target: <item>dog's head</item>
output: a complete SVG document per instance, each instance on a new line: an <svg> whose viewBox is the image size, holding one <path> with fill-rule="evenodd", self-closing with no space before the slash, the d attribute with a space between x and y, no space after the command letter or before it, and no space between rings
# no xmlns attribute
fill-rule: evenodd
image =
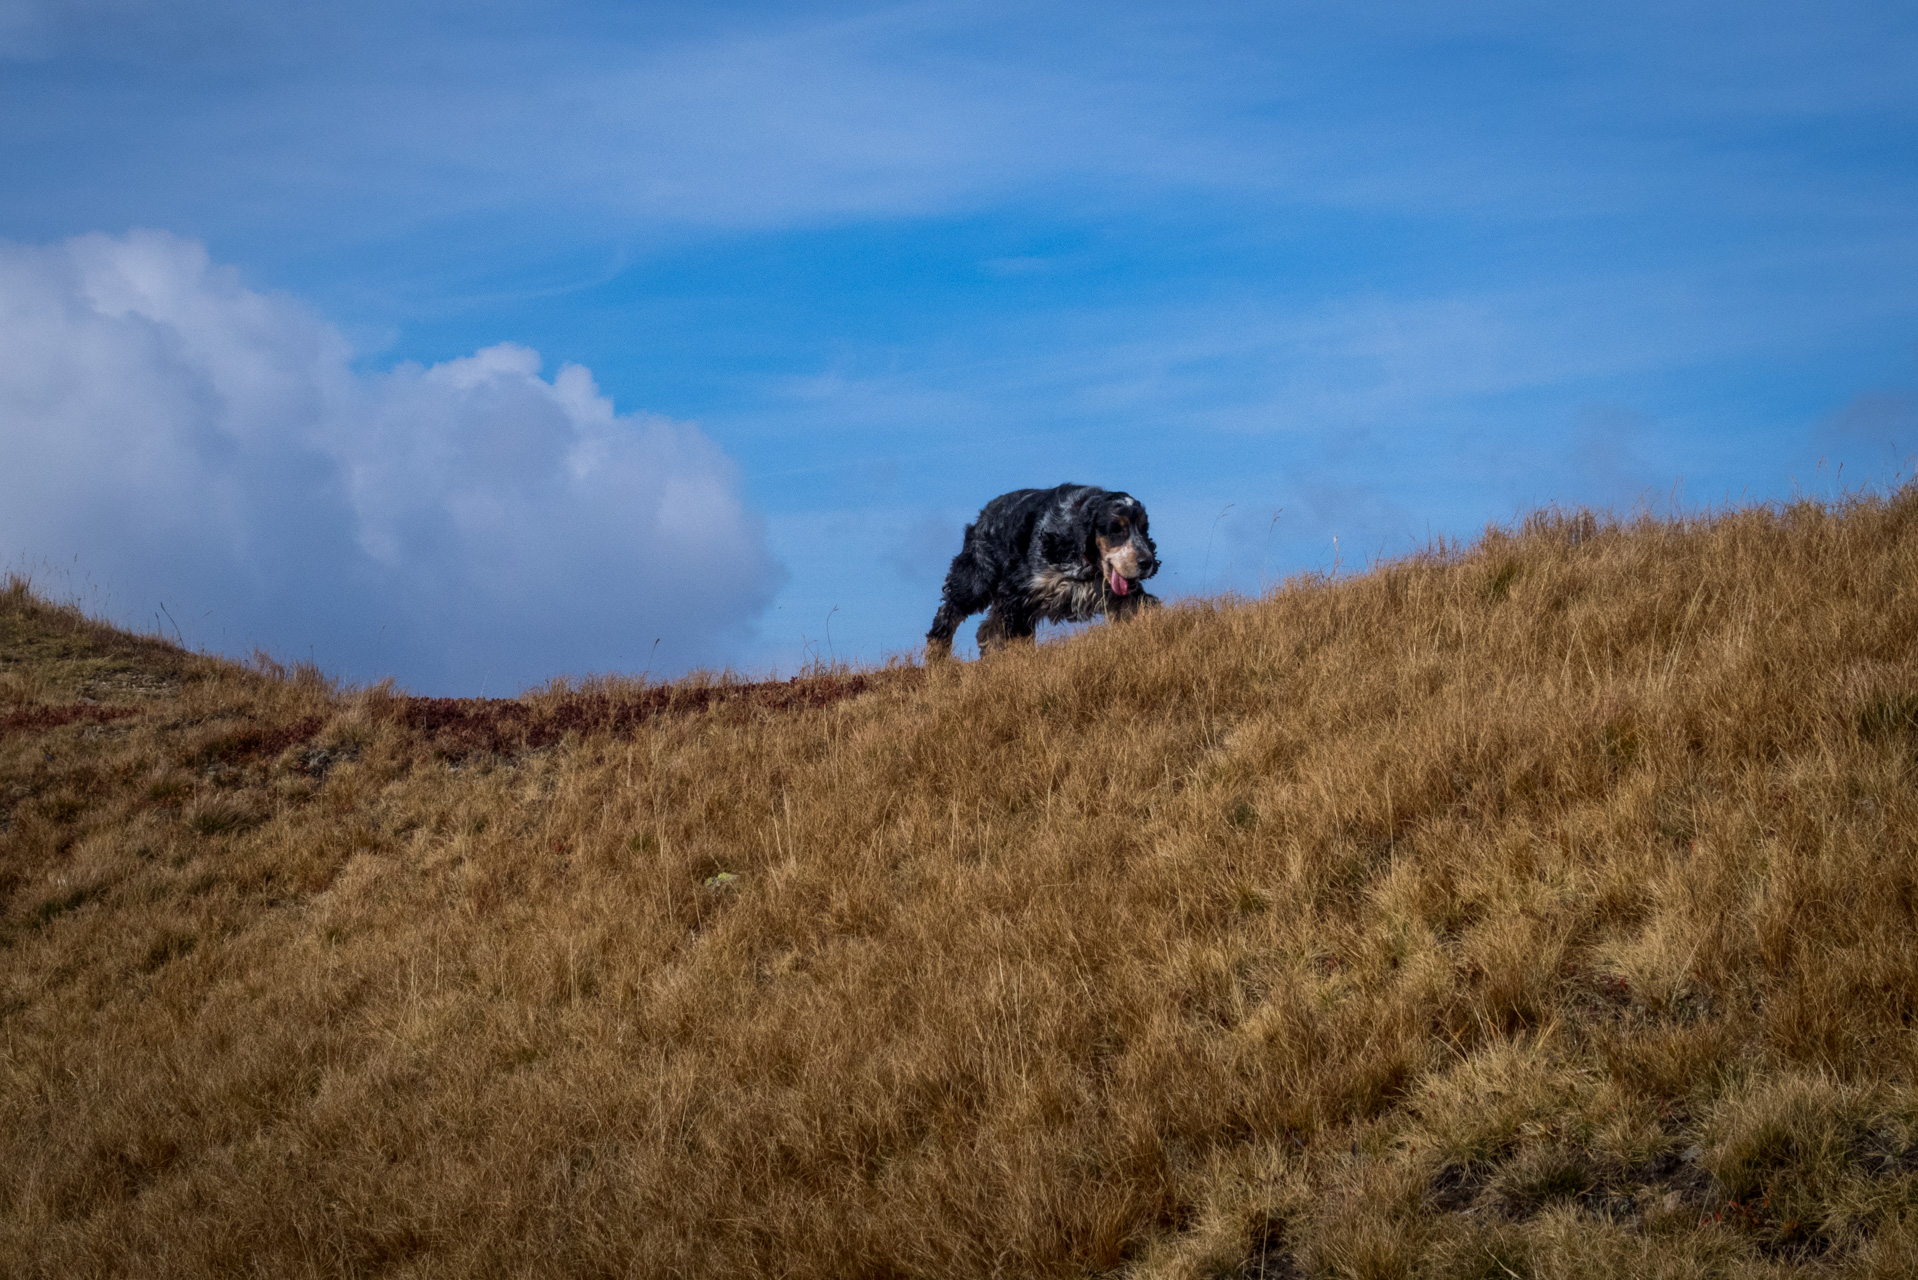
<svg viewBox="0 0 1918 1280"><path fill-rule="evenodd" d="M1148 517L1143 505L1122 491L1103 494L1089 510L1091 527L1088 554L1098 566L1107 587L1114 595L1125 596L1140 589L1140 582L1158 571L1156 548L1148 533Z"/></svg>

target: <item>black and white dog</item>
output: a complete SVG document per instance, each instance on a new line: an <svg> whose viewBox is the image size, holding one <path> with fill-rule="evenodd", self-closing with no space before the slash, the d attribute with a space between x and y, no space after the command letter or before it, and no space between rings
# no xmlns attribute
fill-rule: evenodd
<svg viewBox="0 0 1918 1280"><path fill-rule="evenodd" d="M974 523L966 527L961 551L954 557L943 587L943 598L927 636L929 658L949 656L953 635L965 617L989 609L976 634L982 654L1009 642L1031 639L1039 621L1085 621L1100 615L1119 621L1160 602L1142 589L1141 581L1157 572L1158 562L1144 507L1129 494L1067 483L1048 490L1027 489L1004 494L987 503Z"/></svg>

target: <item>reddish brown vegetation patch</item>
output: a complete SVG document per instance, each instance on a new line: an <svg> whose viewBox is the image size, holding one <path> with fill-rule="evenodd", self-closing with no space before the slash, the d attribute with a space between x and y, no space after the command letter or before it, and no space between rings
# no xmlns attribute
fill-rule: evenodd
<svg viewBox="0 0 1918 1280"><path fill-rule="evenodd" d="M406 697L398 712L403 723L431 739L438 754L455 759L482 753L508 754L555 744L568 734L630 735L644 723L664 716L697 714L724 703L777 713L824 707L881 685L921 674L912 670L897 672L872 672L793 678L789 680L697 686L657 686L616 691L590 690L537 701Z"/></svg>
<svg viewBox="0 0 1918 1280"><path fill-rule="evenodd" d="M22 732L40 732L78 722L101 724L137 714L139 708L83 703L25 707L0 716L0 735Z"/></svg>
<svg viewBox="0 0 1918 1280"><path fill-rule="evenodd" d="M309 716L289 724L269 725L254 724L206 743L193 751L186 761L189 765L224 764L237 764L245 761L275 757L287 748L314 736L325 724L325 718Z"/></svg>

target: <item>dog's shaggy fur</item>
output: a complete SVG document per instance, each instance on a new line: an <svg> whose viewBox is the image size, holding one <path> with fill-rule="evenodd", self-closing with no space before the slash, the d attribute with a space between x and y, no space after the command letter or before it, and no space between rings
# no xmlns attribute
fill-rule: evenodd
<svg viewBox="0 0 1918 1280"><path fill-rule="evenodd" d="M1160 603L1139 585L1159 569L1144 506L1128 494L1089 486L1066 484L1047 490L1027 489L1004 494L990 501L965 531L962 549L953 559L944 584L942 601L927 637L929 658L949 655L953 635L965 617L989 609L976 634L982 654L1009 642L1030 640L1039 621L1084 621L1102 615L1117 621Z"/></svg>

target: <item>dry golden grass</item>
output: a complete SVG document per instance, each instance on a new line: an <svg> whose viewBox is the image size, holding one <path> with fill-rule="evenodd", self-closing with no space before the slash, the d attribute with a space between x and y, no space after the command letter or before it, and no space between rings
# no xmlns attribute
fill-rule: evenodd
<svg viewBox="0 0 1918 1280"><path fill-rule="evenodd" d="M525 751L451 753L388 688L342 694L312 673L239 668L105 630L15 587L0 613L0 1274L20 1276L256 1274L764 1276L1672 1276L1918 1272L1918 489L1885 497L1626 524L1562 513L1345 581L1295 580L1261 601L1189 606L971 665L875 673L860 696L781 709L705 695ZM647 703L658 691L610 680L533 694L524 714Z"/></svg>

